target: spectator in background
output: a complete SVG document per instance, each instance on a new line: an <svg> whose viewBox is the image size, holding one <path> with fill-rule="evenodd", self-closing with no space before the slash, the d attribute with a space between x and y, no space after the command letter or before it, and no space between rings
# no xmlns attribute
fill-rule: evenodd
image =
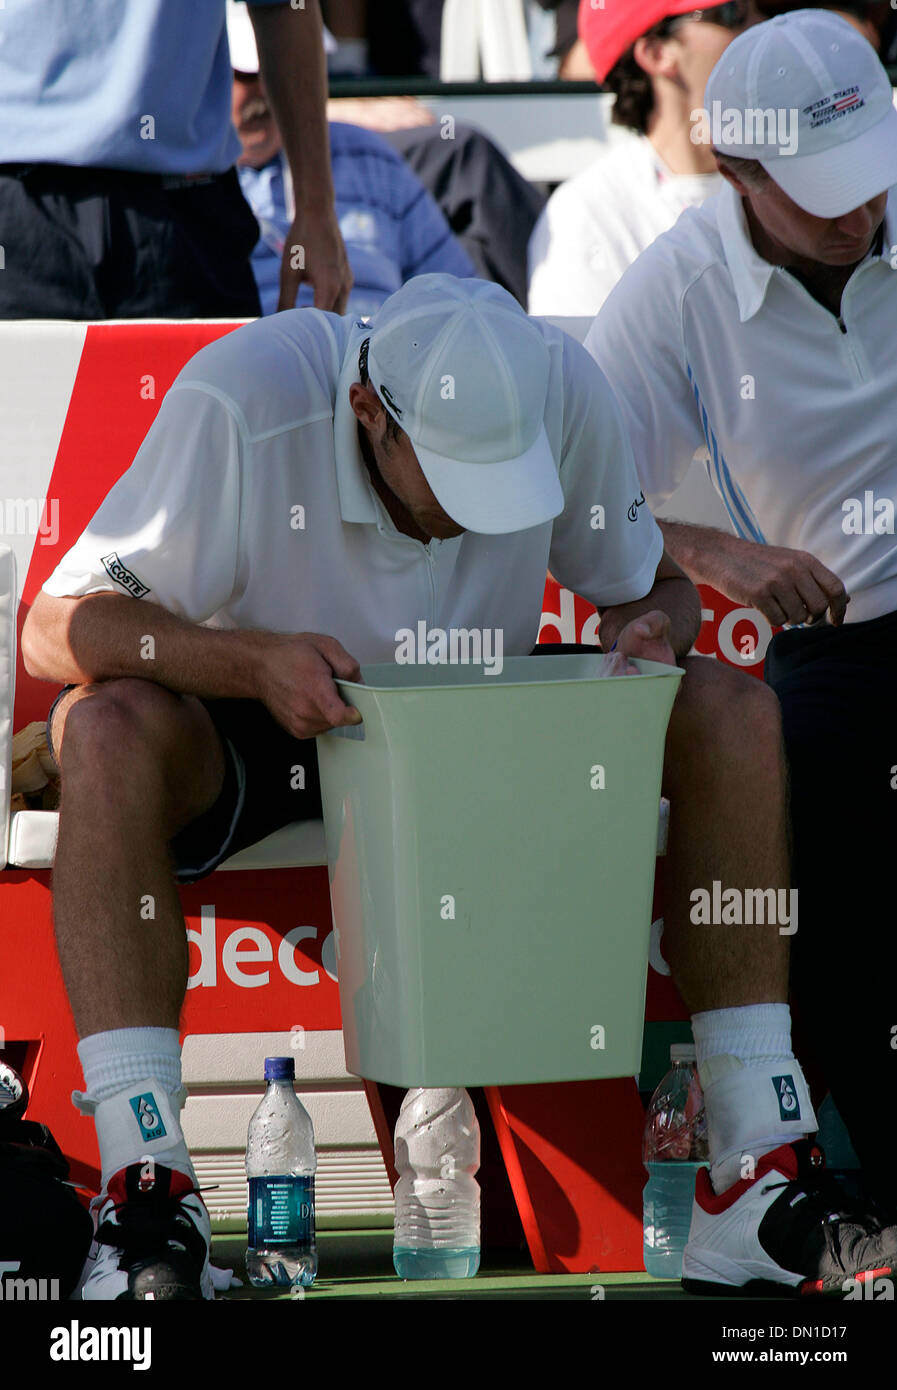
<svg viewBox="0 0 897 1390"><path fill-rule="evenodd" d="M328 56L328 72L331 77L364 77L368 71L368 46L366 34L366 18L367 0L321 0L325 27L325 39L329 41L326 48Z"/></svg>
<svg viewBox="0 0 897 1390"><path fill-rule="evenodd" d="M558 75L559 80L582 81L595 80L595 72L586 47L578 31L578 13L581 0L534 0L543 8L556 11L557 36L553 56L558 58ZM831 8L855 24L874 46L879 46L879 31L883 28L897 29L897 14L888 0L820 0L816 8ZM762 20L792 10L807 7L809 0L756 0L756 6ZM331 4L354 3L362 6L367 0L331 0ZM603 8L602 4L593 4L591 8Z"/></svg>
<svg viewBox="0 0 897 1390"><path fill-rule="evenodd" d="M234 165L241 149L230 122L231 70L227 47L224 0L187 5L178 0L16 0L0 9L0 239L6 262L0 281L0 319L42 318L251 317L260 309L249 259L259 229L242 194ZM312 282L317 307L342 311L352 281L334 210L325 114L325 71L318 0L307 0L301 10L282 0L255 0L249 8L268 92L283 135L297 195L296 216L289 231L281 278L281 307L293 304L300 280ZM290 247L303 246L305 269L298 269Z"/></svg>
<svg viewBox="0 0 897 1390"><path fill-rule="evenodd" d="M449 31L453 26L467 29L467 37L488 8L492 8L492 34L502 33L505 56L516 47L507 30L518 18L513 4L500 4L498 0L400 0L325 0L325 16L335 29L364 37L370 70L386 77L415 75L438 79L444 69L444 47L453 47ZM545 60L561 58L567 48L567 32L572 31L571 44L575 37L577 0L517 0L520 21L525 29L536 79L553 78L557 64ZM546 52L546 33L555 37L555 47ZM546 19L544 12L555 12L555 22Z"/></svg>
<svg viewBox="0 0 897 1390"><path fill-rule="evenodd" d="M598 80L605 81L616 96L613 120L630 134L554 192L535 227L528 249L529 313L580 316L595 314L626 269L656 237L671 227L685 208L699 204L723 186L710 148L692 141L690 112L703 106L705 81L732 38L760 18L752 0L735 0L698 10L686 0L606 0L603 9L593 9L588 0L581 0L579 30Z"/></svg>
<svg viewBox="0 0 897 1390"><path fill-rule="evenodd" d="M548 56L557 59L557 79L565 81L594 81L595 73L586 48L578 33L578 20L579 0L535 0L544 9L554 11L556 23L555 44Z"/></svg>
<svg viewBox="0 0 897 1390"><path fill-rule="evenodd" d="M435 198L456 237L472 260L476 275L502 285L525 307L527 291L526 247L546 196L526 180L486 134L446 113L437 124L428 108L411 96L380 98L341 98L328 102L328 118L374 129L387 139ZM372 75L439 78L440 40L443 0L378 0L375 6L357 0L331 0L325 7L327 19L349 49L356 73L363 59ZM359 47L359 33L365 34L364 47Z"/></svg>
<svg viewBox="0 0 897 1390"><path fill-rule="evenodd" d="M329 136L336 209L354 280L346 310L359 315L370 314L411 276L440 271L462 277L474 275L474 265L454 237L434 199L389 144L379 134L347 124L330 123ZM244 148L238 166L241 187L261 226L261 236L251 257L264 315L277 310L283 245L291 220L291 180L278 129L261 79L253 30L243 6L228 0L228 34L234 74L233 121ZM301 285L296 306L312 304L311 288Z"/></svg>
<svg viewBox="0 0 897 1390"><path fill-rule="evenodd" d="M365 4L365 30L369 68L379 76L424 76L438 81L440 73L442 15L444 0L376 0L375 4ZM330 9L338 8L342 0L331 0Z"/></svg>
<svg viewBox="0 0 897 1390"><path fill-rule="evenodd" d="M527 246L533 229L545 203L545 196L517 171L499 148L482 131L452 118L450 127L443 118L438 125L384 131L385 136L435 196L446 216L449 224L473 261L477 276L496 282L509 291L525 309L527 293Z"/></svg>

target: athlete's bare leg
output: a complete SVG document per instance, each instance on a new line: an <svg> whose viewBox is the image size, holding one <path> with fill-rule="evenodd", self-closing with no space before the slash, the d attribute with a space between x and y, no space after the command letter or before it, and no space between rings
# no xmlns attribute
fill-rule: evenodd
<svg viewBox="0 0 897 1390"><path fill-rule="evenodd" d="M177 694L149 681L127 678L76 687L61 700L54 714L51 735L61 773L59 832L53 877L54 917L61 966L79 1038L101 1031L146 1026L177 1028L187 982L187 945L185 925L167 847L170 838L214 803L224 782L224 747L207 713L197 698Z"/></svg>
<svg viewBox="0 0 897 1390"><path fill-rule="evenodd" d="M790 877L786 803L787 780L778 699L762 682L704 657L690 657L681 662L686 671L670 722L666 743L663 790L671 806L665 885L663 950L679 992L690 1013L754 1004L788 1001L789 936L776 925L696 925L691 919L696 888L710 890L715 879L726 889L789 889Z"/></svg>

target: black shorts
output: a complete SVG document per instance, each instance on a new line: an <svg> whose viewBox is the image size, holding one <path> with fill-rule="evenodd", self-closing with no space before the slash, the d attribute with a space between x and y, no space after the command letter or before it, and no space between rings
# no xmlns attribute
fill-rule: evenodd
<svg viewBox="0 0 897 1390"><path fill-rule="evenodd" d="M322 811L316 740L297 740L281 727L260 701L249 699L202 699L220 737L226 753L225 781L216 803L169 841L177 883L188 884L203 878L231 856L293 822L322 819ZM541 655L601 652L594 644L542 644L531 653ZM55 757L50 734L50 724L56 704L73 685L66 685L55 698L47 716L47 736L51 754Z"/></svg>
<svg viewBox="0 0 897 1390"><path fill-rule="evenodd" d="M201 701L221 738L225 753L225 781L216 802L169 841L177 883L188 884L205 877L226 859L293 821L320 820L322 814L316 740L297 740L281 727L260 701L249 699L209 699ZM49 749L55 758L49 726L56 704L73 685L66 685L55 698L46 718Z"/></svg>
<svg viewBox="0 0 897 1390"><path fill-rule="evenodd" d="M799 926L790 946L793 996L837 1107L847 1127L866 1179L897 1214L894 1154L897 1149L897 1009L893 992L897 973L897 934L894 930L894 860L897 841L897 613L862 622L784 631L774 636L766 655L765 678L779 696L789 767L793 838L792 881L799 898Z"/></svg>
<svg viewBox="0 0 897 1390"><path fill-rule="evenodd" d="M236 170L191 179L104 169L38 164L0 166L0 245L6 246L6 265L0 277L0 320L23 319L253 318L261 313L250 255L260 233L257 222L241 190Z"/></svg>

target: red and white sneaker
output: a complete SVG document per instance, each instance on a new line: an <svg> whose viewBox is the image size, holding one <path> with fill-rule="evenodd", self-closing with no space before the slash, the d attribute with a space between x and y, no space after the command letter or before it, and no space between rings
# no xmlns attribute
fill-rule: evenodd
<svg viewBox="0 0 897 1390"><path fill-rule="evenodd" d="M683 1255L682 1286L688 1293L721 1296L819 1295L846 1296L861 1282L881 1277L893 1279L897 1270L897 1227L885 1224L872 1204L853 1202L826 1169L823 1151L808 1139L778 1148L758 1161L755 1178L741 1180L720 1196L714 1193L707 1168L698 1171L690 1236Z"/></svg>
<svg viewBox="0 0 897 1390"><path fill-rule="evenodd" d="M215 1298L209 1264L210 1220L205 1206L189 1176L157 1164L134 1163L111 1176L105 1193L95 1200L97 1227L77 1296L84 1300L198 1300Z"/></svg>

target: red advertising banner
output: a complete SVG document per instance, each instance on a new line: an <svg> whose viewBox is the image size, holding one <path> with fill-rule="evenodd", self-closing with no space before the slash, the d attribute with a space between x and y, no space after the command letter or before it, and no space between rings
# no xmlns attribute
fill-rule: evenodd
<svg viewBox="0 0 897 1390"><path fill-rule="evenodd" d="M703 623L693 653L717 659L761 678L766 651L775 630L758 610L740 606L708 586L699 586L702 602ZM549 574L547 579L539 638L540 642L590 643L598 641L599 618L594 605L560 586Z"/></svg>

